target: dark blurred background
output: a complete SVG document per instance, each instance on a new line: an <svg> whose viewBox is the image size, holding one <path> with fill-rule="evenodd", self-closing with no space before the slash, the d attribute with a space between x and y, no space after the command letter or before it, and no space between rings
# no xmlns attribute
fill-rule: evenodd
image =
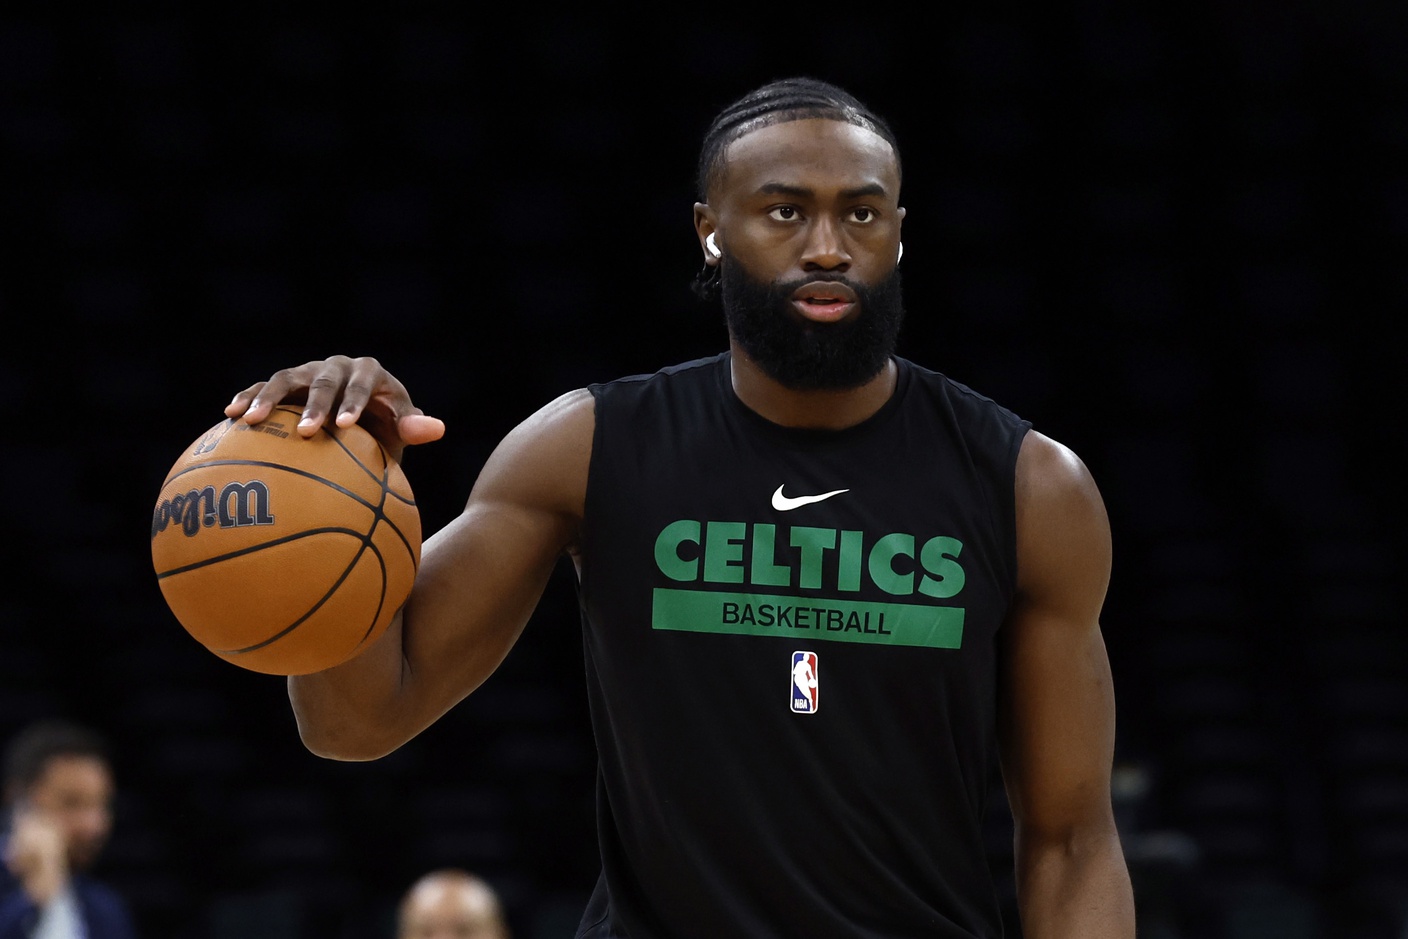
<svg viewBox="0 0 1408 939"><path fill-rule="evenodd" d="M1083 2L1025 15L868 11L739 25L719 6L676 17L479 12L412 4L322 18L217 4L202 12L9 13L0 18L0 123L3 350L5 585L0 601L0 736L55 713L89 722L115 738L121 794L116 833L98 871L128 896L148 938L364 939L385 935L392 903L419 872L447 863L478 870L503 891L520 938L569 936L596 875L594 767L571 574L561 569L516 650L483 689L399 752L368 765L321 762L300 747L281 679L242 671L201 650L164 608L142 535L166 470L238 390L282 367L334 352L377 355L450 430L406 460L428 532L454 517L494 442L542 403L573 387L719 351L726 340L719 313L698 306L687 287L701 260L690 222L698 141L715 111L764 80L804 73L842 83L894 123L905 155L907 325L901 352L1008 405L1087 460L1108 501L1117 555L1104 623L1121 705L1116 798L1148 938L1389 939L1403 935L1408 887L1408 697L1403 630L1399 325L1408 295L1408 7L1184 3L1165 11ZM991 856L1010 905L1010 827L995 789Z"/></svg>

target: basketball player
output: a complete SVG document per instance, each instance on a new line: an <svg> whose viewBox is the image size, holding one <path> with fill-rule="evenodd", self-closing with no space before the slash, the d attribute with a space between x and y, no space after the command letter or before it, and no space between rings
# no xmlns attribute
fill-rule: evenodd
<svg viewBox="0 0 1408 939"><path fill-rule="evenodd" d="M135 933L126 904L116 893L87 874L103 848L112 827L113 780L105 743L91 730L58 720L33 724L15 737L6 750L3 769L4 801L10 821L0 840L0 939L131 939Z"/></svg>
<svg viewBox="0 0 1408 939"><path fill-rule="evenodd" d="M462 870L446 869L433 871L419 878L405 894L398 910L396 939L511 939L497 893L483 880Z"/></svg>
<svg viewBox="0 0 1408 939"><path fill-rule="evenodd" d="M901 317L901 158L888 125L842 89L802 78L765 85L721 111L703 141L694 222L704 266L697 289L721 298L731 339L725 354L567 393L512 430L487 461L460 516L427 541L414 592L383 639L351 662L288 684L303 740L313 752L336 759L376 759L413 737L488 678L512 647L563 551L576 565L583 616L589 704L599 751L598 816L602 872L578 937L999 937L1003 927L980 833L989 769L999 758L1015 819L1019 910L1027 939L1129 939L1134 905L1109 801L1115 718L1111 677L1098 621L1111 567L1109 527L1095 483L1078 457L993 401L893 353ZM394 448L436 440L444 431L374 359L337 357L280 371L237 395L225 413L257 424L284 398L306 400L303 431L361 420ZM794 706L794 666L811 664L815 708Z"/></svg>

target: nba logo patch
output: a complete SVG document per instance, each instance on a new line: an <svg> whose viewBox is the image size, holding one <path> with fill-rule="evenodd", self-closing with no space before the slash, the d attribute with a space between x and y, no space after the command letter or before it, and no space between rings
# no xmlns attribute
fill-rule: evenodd
<svg viewBox="0 0 1408 939"><path fill-rule="evenodd" d="M792 654L791 679L791 710L795 713L815 713L818 706L818 657L814 652L797 651Z"/></svg>

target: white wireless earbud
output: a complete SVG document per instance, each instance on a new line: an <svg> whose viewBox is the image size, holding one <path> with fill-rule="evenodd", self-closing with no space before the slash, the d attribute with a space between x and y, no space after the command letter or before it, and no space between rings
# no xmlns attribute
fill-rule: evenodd
<svg viewBox="0 0 1408 939"><path fill-rule="evenodd" d="M898 251L897 256L896 263L897 267L902 258L903 254L903 245L901 241L898 246Z"/></svg>
<svg viewBox="0 0 1408 939"><path fill-rule="evenodd" d="M715 233L711 232L705 239L706 248L711 255L716 258L722 258L722 252L717 246L715 240Z"/></svg>

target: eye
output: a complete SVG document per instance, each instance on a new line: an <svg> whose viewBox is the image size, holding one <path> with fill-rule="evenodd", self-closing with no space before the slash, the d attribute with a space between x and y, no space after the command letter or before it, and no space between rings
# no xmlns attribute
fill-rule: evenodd
<svg viewBox="0 0 1408 939"><path fill-rule="evenodd" d="M784 205L782 206L777 206L769 210L768 215L772 218L779 221L790 221L799 218L799 213L795 206Z"/></svg>
<svg viewBox="0 0 1408 939"><path fill-rule="evenodd" d="M868 224L874 221L878 214L872 209L868 207L858 207L850 211L850 220L862 224Z"/></svg>

